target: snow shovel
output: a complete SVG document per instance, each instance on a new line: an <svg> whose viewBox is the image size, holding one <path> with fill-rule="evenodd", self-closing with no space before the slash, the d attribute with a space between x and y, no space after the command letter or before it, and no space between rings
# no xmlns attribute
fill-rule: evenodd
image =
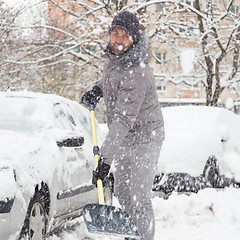
<svg viewBox="0 0 240 240"><path fill-rule="evenodd" d="M103 185L101 179L97 181L99 204L88 204L83 207L83 215L85 223L89 232L92 233L104 234L139 239L140 237L134 224L132 220L127 212L117 207L105 205L103 189ZM95 118L95 105L91 105L87 103L83 98L83 103L88 107L90 111L91 121L93 140L93 150L96 168L98 166L99 154L99 149L97 139L96 127Z"/></svg>

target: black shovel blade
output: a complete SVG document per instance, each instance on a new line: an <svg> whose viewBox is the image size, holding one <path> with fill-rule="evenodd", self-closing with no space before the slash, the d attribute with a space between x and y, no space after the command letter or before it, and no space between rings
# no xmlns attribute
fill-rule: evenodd
<svg viewBox="0 0 240 240"><path fill-rule="evenodd" d="M90 233L99 233L118 236L132 238L139 239L140 237L134 224L132 220L127 212L117 207L98 204L86 204L83 209L83 214L84 220Z"/></svg>

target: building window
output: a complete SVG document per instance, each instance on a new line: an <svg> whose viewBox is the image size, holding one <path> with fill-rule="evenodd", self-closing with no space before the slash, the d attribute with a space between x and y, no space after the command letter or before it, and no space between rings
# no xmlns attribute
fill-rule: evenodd
<svg viewBox="0 0 240 240"><path fill-rule="evenodd" d="M196 8L196 5L195 0L191 0L193 1L186 1L187 4L195 8Z"/></svg>
<svg viewBox="0 0 240 240"><path fill-rule="evenodd" d="M185 32L185 29L183 28L179 28L179 30L181 33Z"/></svg>
<svg viewBox="0 0 240 240"><path fill-rule="evenodd" d="M185 3L192 7L196 8L196 5L195 0L190 0L188 1L184 1ZM181 5L179 5L179 9L183 9L184 7Z"/></svg>
<svg viewBox="0 0 240 240"><path fill-rule="evenodd" d="M231 12L238 15L239 13L239 6L237 5L232 5L230 9Z"/></svg>
<svg viewBox="0 0 240 240"><path fill-rule="evenodd" d="M87 54L88 52L89 51L95 53L97 52L97 47L95 46L88 46L84 49L85 48L82 48L82 52L83 54Z"/></svg>
<svg viewBox="0 0 240 240"><path fill-rule="evenodd" d="M157 88L158 91L165 92L166 90L166 86L162 85L158 85Z"/></svg>
<svg viewBox="0 0 240 240"><path fill-rule="evenodd" d="M160 52L155 54L156 56L156 60L157 64L165 65L166 63L166 52Z"/></svg>
<svg viewBox="0 0 240 240"><path fill-rule="evenodd" d="M165 3L157 3L156 6L156 12L158 13L162 13L165 6Z"/></svg>
<svg viewBox="0 0 240 240"><path fill-rule="evenodd" d="M211 9L215 11L217 10L217 5L212 3L211 4L209 3L209 4L206 4L206 9L208 9L209 8L209 6L211 7ZM209 5L210 4L210 5Z"/></svg>

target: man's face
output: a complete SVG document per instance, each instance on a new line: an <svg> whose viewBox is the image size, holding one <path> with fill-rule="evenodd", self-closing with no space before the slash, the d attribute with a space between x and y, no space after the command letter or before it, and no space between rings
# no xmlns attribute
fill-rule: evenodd
<svg viewBox="0 0 240 240"><path fill-rule="evenodd" d="M133 43L133 39L132 38L128 33L123 30L119 28L114 28L111 33L110 36L110 45L114 54L119 55L120 55L132 47Z"/></svg>

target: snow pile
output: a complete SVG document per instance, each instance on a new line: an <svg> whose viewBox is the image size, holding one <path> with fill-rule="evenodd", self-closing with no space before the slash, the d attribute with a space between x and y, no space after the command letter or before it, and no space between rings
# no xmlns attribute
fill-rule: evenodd
<svg viewBox="0 0 240 240"><path fill-rule="evenodd" d="M156 218L156 235L155 239L173 240L177 239L192 240L224 240L228 239L235 240L239 239L240 209L238 202L240 195L239 189L224 189L226 190L205 189L197 194L193 194L190 196L173 194L168 200L154 198L154 207Z"/></svg>
<svg viewBox="0 0 240 240"><path fill-rule="evenodd" d="M193 194L189 196L183 194L179 196L176 192L170 196L168 200L157 197L153 198L153 203L156 222L155 240L227 240L239 240L240 228L240 209L239 205L240 193L239 189L228 188L230 189L219 190L213 189L204 189L197 194ZM122 240L122 238L118 238L105 235L98 235L88 233L82 217L72 221L72 225L78 223L78 226L72 231L65 231L58 236L55 235L48 238L47 240L82 240L86 239L103 240Z"/></svg>
<svg viewBox="0 0 240 240"><path fill-rule="evenodd" d="M240 163L240 116L239 116L228 110L214 107L198 106L185 106L181 107L171 107L163 108L163 113L165 124L166 138L164 142L159 161L159 172L186 172L193 176L197 176L201 174L205 164L209 156L214 155L217 157L220 167L220 173L240 180L240 168L238 167Z"/></svg>

